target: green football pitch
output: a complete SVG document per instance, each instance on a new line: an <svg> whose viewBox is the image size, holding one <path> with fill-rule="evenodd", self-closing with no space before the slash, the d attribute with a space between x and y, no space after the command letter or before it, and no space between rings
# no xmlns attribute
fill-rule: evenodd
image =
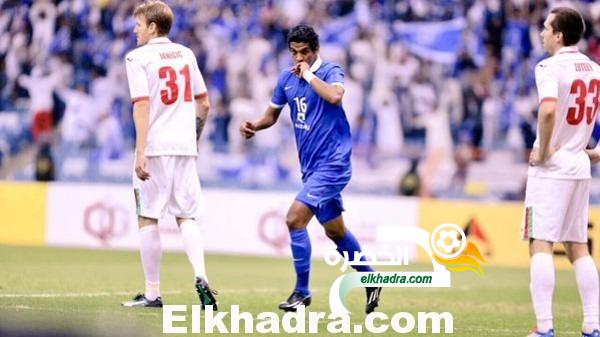
<svg viewBox="0 0 600 337"><path fill-rule="evenodd" d="M0 246L0 327L25 330L36 329L43 332L54 331L73 331L76 336L154 336L162 334L162 311L158 309L141 309L121 308L120 302L128 299L143 288L143 277L138 253L121 251L41 248ZM416 316L418 312L451 312L454 318L454 336L525 336L534 324L528 288L529 276L527 269L494 268L484 266L487 275L481 278L471 273L453 273L451 288L427 289L388 288L383 291L379 310L391 316L397 312L409 312ZM240 305L240 310L256 314L265 311L277 311L276 305L288 296L294 283L293 267L289 259L210 255L206 259L211 286L219 290L218 300L221 308L228 312L231 305ZM161 287L165 304L199 304L194 290L192 272L185 255L178 253L164 253L161 270ZM557 287L554 298L555 327L559 336L580 336L581 307L572 270L557 271ZM340 275L340 271L316 259L311 277L313 300L310 310L328 312L328 293L330 285ZM363 322L364 290L356 289L349 292L348 303L353 322ZM323 322L318 335L328 335ZM391 329L382 336L399 335ZM427 266L412 266L413 269L427 270ZM174 324L190 328L190 322ZM404 336L424 336L415 332Z"/></svg>

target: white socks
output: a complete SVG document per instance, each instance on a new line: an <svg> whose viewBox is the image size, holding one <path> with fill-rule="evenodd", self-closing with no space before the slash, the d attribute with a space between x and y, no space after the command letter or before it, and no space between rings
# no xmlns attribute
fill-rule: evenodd
<svg viewBox="0 0 600 337"><path fill-rule="evenodd" d="M600 317L599 303L600 299L599 290L599 281L598 272L591 256L586 256L578 259L573 263L579 292L583 306L583 313L584 317L583 326L583 332L590 333L597 329L600 329L599 323Z"/></svg>
<svg viewBox="0 0 600 337"><path fill-rule="evenodd" d="M146 286L145 295L148 300L153 300L160 296L160 265L162 254L162 248L157 224L156 225L145 226L139 229L140 241L140 254L146 282ZM189 219L184 221L180 226L183 244L189 260L193 268L195 276L203 278L208 281L207 279L204 261L204 255L201 231L199 227L194 220Z"/></svg>
<svg viewBox="0 0 600 337"><path fill-rule="evenodd" d="M537 331L542 332L546 332L553 328L552 302L555 283L555 273L553 259L552 255L547 253L535 253L531 259L531 266L530 270L531 280L530 289L535 313L537 321Z"/></svg>
<svg viewBox="0 0 600 337"><path fill-rule="evenodd" d="M183 245L193 269L196 277L201 277L208 281L205 268L203 244L203 240L200 228L196 222L190 218L181 223L180 228L182 236Z"/></svg>
<svg viewBox="0 0 600 337"><path fill-rule="evenodd" d="M537 330L540 332L546 332L553 328L552 315L552 300L555 283L555 276L553 258L551 254L543 253L535 253L531 259L531 292L537 323ZM583 328L583 332L590 333L597 329L600 329L600 303L599 278L597 269L591 256L586 256L578 259L573 263L577 283L583 306L583 313L584 317Z"/></svg>
<svg viewBox="0 0 600 337"><path fill-rule="evenodd" d="M160 276L160 265L162 253L162 248L157 225L152 225L148 226L145 226L139 229L140 239L140 253L146 281L146 288L145 295L148 300L153 300L160 296Z"/></svg>

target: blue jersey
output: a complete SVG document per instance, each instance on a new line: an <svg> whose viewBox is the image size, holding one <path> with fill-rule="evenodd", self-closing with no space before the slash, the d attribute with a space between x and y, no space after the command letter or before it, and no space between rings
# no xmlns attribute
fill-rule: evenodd
<svg viewBox="0 0 600 337"><path fill-rule="evenodd" d="M316 171L330 174L338 180L349 180L351 175L351 137L349 124L342 106L332 104L321 98L308 82L294 75L290 70L285 70L280 76L271 100L271 105L277 107L283 107L286 103L290 105L291 115L302 173L303 182ZM320 79L330 84L336 84L343 85L344 73L339 65L329 62L322 62L320 58L311 66L311 71Z"/></svg>

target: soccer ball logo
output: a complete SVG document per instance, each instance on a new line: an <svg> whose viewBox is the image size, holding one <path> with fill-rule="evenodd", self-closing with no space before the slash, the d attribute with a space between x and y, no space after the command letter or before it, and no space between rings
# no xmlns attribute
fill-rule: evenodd
<svg viewBox="0 0 600 337"><path fill-rule="evenodd" d="M466 248L467 240L465 233L458 225L450 223L445 223L437 227L432 233L430 237L430 245L436 255L441 258L446 259L453 259L461 255Z"/></svg>

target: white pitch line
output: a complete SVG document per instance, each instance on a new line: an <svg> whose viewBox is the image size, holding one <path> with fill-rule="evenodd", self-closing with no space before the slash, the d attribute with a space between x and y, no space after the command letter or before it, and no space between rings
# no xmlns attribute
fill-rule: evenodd
<svg viewBox="0 0 600 337"><path fill-rule="evenodd" d="M512 333L519 334L526 333L526 330L522 330L506 328L476 328L470 327L468 328L458 328L454 329L456 334L456 332L491 332L508 333ZM575 331L562 331L561 329L561 333L572 333L577 334L581 332Z"/></svg>
<svg viewBox="0 0 600 337"><path fill-rule="evenodd" d="M107 292L85 293L20 293L22 294L14 293L0 294L0 298L70 298L93 297L127 296L130 296L136 292L130 291L120 291L116 292ZM253 289L249 288L247 289L224 289L218 292L223 295L241 293L271 293L286 292L290 289L266 288L261 288ZM189 291L174 290L168 290L166 291L161 291L161 295L175 295L185 293ZM324 289L314 289L313 292L319 292ZM193 289L190 289L189 292L193 292Z"/></svg>
<svg viewBox="0 0 600 337"><path fill-rule="evenodd" d="M122 291L120 292L109 292L87 293L42 293L20 294L0 294L0 298L49 298L72 297L76 298L81 297L93 297L116 296L124 296L131 295L135 292L128 292ZM177 294L181 293L181 291L163 291L162 294Z"/></svg>

